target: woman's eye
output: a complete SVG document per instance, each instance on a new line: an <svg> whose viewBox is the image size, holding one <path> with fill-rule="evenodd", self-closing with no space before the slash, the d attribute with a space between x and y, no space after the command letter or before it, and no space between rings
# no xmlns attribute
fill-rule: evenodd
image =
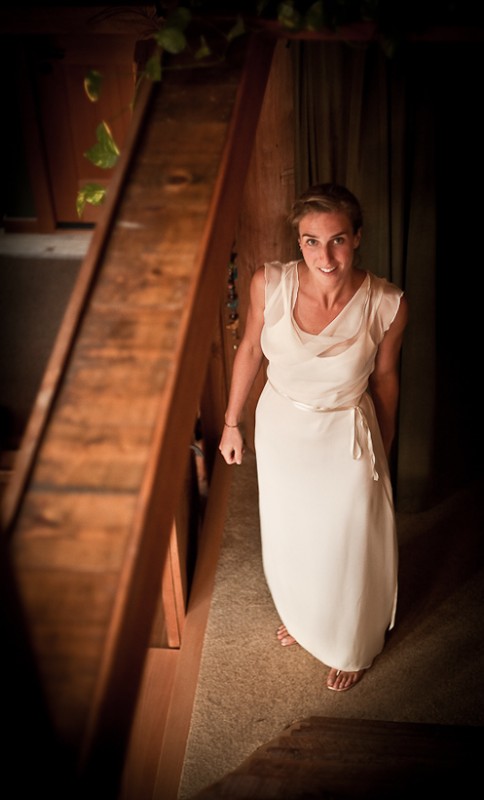
<svg viewBox="0 0 484 800"><path fill-rule="evenodd" d="M307 245L311 247L317 246L318 242L316 239L307 239L306 242Z"/></svg>
<svg viewBox="0 0 484 800"><path fill-rule="evenodd" d="M344 237L340 236L338 236L333 240L335 244L339 245L344 243Z"/></svg>

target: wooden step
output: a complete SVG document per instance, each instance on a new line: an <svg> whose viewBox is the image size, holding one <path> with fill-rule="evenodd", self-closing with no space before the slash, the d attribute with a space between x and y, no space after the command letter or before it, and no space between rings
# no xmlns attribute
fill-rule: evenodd
<svg viewBox="0 0 484 800"><path fill-rule="evenodd" d="M460 797L470 797L479 778L484 728L384 721L310 717L292 725L269 743L259 748L237 769L196 795L192 800L215 800L219 798L270 800L338 800L354 798L369 800L401 800L428 792L433 798L440 793Z"/></svg>

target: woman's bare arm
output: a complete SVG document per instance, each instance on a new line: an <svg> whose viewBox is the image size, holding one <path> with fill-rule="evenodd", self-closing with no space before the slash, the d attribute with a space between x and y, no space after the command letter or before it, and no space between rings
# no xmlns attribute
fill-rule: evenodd
<svg viewBox="0 0 484 800"><path fill-rule="evenodd" d="M386 333L379 347L375 362L375 366L369 381L371 393L373 400L387 458L389 458L395 434L397 409L399 396L399 361L404 331L408 320L408 306L405 296L401 297L399 309L390 327Z"/></svg>
<svg viewBox="0 0 484 800"><path fill-rule="evenodd" d="M250 299L244 334L237 351L234 361L229 398L225 416L225 424L219 446L220 452L228 464L242 464L243 440L238 424L249 393L260 368L263 357L260 343L260 339L264 318L265 292L265 270L262 266L254 274L251 280L250 291Z"/></svg>

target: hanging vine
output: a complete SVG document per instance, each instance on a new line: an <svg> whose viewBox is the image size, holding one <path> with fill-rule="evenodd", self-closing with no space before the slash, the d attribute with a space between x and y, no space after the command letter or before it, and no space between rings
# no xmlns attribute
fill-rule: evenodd
<svg viewBox="0 0 484 800"><path fill-rule="evenodd" d="M91 22L95 24L115 16L140 30L140 38L147 40L152 46L152 52L137 76L132 107L142 80L160 81L166 65L166 57L184 54L189 58L188 66L210 64L223 61L233 40L249 31L263 30L265 25L274 24L283 32L293 35L303 32L336 31L342 27L365 23L373 26L373 37L378 40L389 58L394 55L400 43L413 33L423 33L434 26L447 26L484 27L484 8L472 0L403 0L300 0L234 0L229 4L221 0L170 0L146 6L111 6L94 15ZM108 122L103 120L97 127L95 144L83 154L91 163L102 169L113 169L120 155L120 150L114 139ZM82 216L86 203L98 206L105 201L106 187L96 183L88 183L77 193L77 216ZM91 102L97 102L102 88L102 74L93 68L85 78L84 87L87 96Z"/></svg>

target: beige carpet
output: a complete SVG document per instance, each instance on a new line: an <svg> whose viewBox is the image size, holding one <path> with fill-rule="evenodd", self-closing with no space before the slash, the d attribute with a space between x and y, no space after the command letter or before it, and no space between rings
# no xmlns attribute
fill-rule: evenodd
<svg viewBox="0 0 484 800"><path fill-rule="evenodd" d="M309 716L484 726L484 620L484 531L482 507L484 480L458 491L433 509L417 514L398 514L400 553L400 599L396 627L390 635L386 647L362 682L349 693L338 695L324 688L326 668L297 646L282 648L274 637L278 620L262 574L258 523L255 457L248 453L244 465L235 469L221 555L203 649L200 676L179 795L185 800L233 770L257 748L280 734L288 725Z"/></svg>

